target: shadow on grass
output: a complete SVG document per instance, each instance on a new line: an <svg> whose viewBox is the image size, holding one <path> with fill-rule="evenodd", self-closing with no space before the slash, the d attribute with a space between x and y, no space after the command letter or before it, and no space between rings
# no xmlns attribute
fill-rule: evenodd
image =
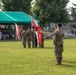
<svg viewBox="0 0 76 75"><path fill-rule="evenodd" d="M76 66L72 64L62 64L62 66L72 68L70 67L76 68Z"/></svg>
<svg viewBox="0 0 76 75"><path fill-rule="evenodd" d="M53 47L43 47L46 49L53 49Z"/></svg>
<svg viewBox="0 0 76 75"><path fill-rule="evenodd" d="M75 64L76 62L76 61L72 61L64 60L62 61L64 62L72 64Z"/></svg>
<svg viewBox="0 0 76 75"><path fill-rule="evenodd" d="M20 41L12 39L10 40L0 40L0 42L20 42Z"/></svg>
<svg viewBox="0 0 76 75"><path fill-rule="evenodd" d="M76 64L75 66L76 62L76 61L70 61L64 60L62 61L66 63L61 65L71 68L70 67L76 68Z"/></svg>
<svg viewBox="0 0 76 75"><path fill-rule="evenodd" d="M42 50L47 49L45 50L49 49L50 49L50 50L54 48L52 47L42 47L44 48L38 47L33 47L35 48L29 47L31 48L26 47L25 50L27 48L32 50L36 49L34 50L40 49L38 50Z"/></svg>

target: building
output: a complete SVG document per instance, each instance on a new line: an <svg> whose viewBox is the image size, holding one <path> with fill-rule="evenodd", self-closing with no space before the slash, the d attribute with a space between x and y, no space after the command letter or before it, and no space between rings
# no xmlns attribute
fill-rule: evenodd
<svg viewBox="0 0 76 75"><path fill-rule="evenodd" d="M65 38L75 38L76 36L76 22L69 22L62 25L62 30L63 30L65 34ZM50 23L50 30L52 33L54 31L55 27L57 24L55 23ZM49 29L48 25L45 25L44 30L44 31L48 32L46 31L50 31L48 29ZM48 35L46 34L45 34L46 36Z"/></svg>

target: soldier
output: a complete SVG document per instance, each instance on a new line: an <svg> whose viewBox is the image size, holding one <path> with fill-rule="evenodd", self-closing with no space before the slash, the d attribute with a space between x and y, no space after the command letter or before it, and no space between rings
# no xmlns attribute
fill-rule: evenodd
<svg viewBox="0 0 76 75"><path fill-rule="evenodd" d="M31 29L29 27L26 34L27 38L28 49L29 48L31 47Z"/></svg>
<svg viewBox="0 0 76 75"><path fill-rule="evenodd" d="M26 34L26 30L23 30L21 34L22 38L22 43L24 48L26 48L26 37L27 39Z"/></svg>
<svg viewBox="0 0 76 75"><path fill-rule="evenodd" d="M36 30L33 26L32 28L31 34L32 38L32 47L37 47L37 41Z"/></svg>
<svg viewBox="0 0 76 75"><path fill-rule="evenodd" d="M32 46L33 49L35 46L35 42L36 34L34 30L34 28L31 32L31 36Z"/></svg>
<svg viewBox="0 0 76 75"><path fill-rule="evenodd" d="M51 33L54 35L54 41L53 39L54 43L54 51L57 63L56 65L61 65L62 59L63 46L63 40L64 34L62 30L61 29L62 25L60 23L59 25L58 23L57 28L54 32L55 33Z"/></svg>

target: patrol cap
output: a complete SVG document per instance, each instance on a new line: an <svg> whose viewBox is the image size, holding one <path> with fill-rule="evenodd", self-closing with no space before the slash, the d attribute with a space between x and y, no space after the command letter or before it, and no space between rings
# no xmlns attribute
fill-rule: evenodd
<svg viewBox="0 0 76 75"><path fill-rule="evenodd" d="M58 23L60 24L56 24L60 27L62 27L62 24Z"/></svg>

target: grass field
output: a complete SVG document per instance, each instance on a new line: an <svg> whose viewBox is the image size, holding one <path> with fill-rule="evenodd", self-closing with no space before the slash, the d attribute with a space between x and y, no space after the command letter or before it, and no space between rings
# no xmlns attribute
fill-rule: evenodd
<svg viewBox="0 0 76 75"><path fill-rule="evenodd" d="M9 41L2 42L4 41L0 41L0 75L58 75L56 74L61 75L76 75L76 39L65 39L64 42L64 48L63 57L63 61L61 66L54 66L52 65L56 64L55 58L53 50L53 41L51 40L45 40L45 47L43 48L23 48L21 42L22 41L11 41L7 42Z"/></svg>

